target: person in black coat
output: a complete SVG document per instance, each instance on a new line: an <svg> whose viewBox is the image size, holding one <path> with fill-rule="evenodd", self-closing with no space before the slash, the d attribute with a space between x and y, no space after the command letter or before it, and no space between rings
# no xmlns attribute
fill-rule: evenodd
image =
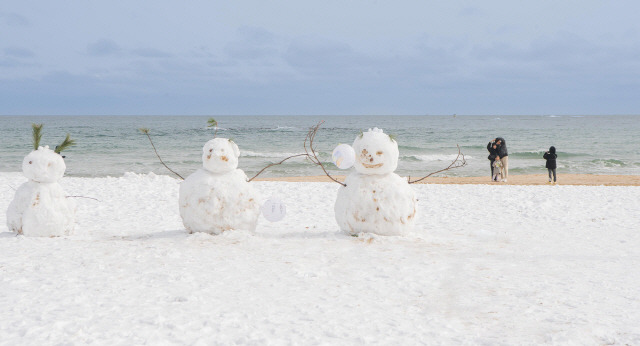
<svg viewBox="0 0 640 346"><path fill-rule="evenodd" d="M505 139L501 137L497 137L495 140L497 145L497 149L498 155L502 164L502 180L503 182L507 182L508 174L508 154L507 147Z"/></svg>
<svg viewBox="0 0 640 346"><path fill-rule="evenodd" d="M506 142L503 137L498 137L489 142L487 149L490 153L489 158L491 161L493 168L493 162L497 157L501 161L502 165L502 181L507 182L508 174L508 153L507 149ZM492 151L494 149L494 159L491 159Z"/></svg>
<svg viewBox="0 0 640 346"><path fill-rule="evenodd" d="M546 168L548 169L549 179L549 183L552 183L552 174L553 176L553 183L556 183L556 170L557 166L556 161L557 158L556 149L554 146L551 146L547 152L543 155L543 157L546 161Z"/></svg>
<svg viewBox="0 0 640 346"><path fill-rule="evenodd" d="M489 151L488 159L490 160L490 170L492 179L493 181L493 176L494 162L498 156L497 145L494 140L489 142L487 146L487 150Z"/></svg>

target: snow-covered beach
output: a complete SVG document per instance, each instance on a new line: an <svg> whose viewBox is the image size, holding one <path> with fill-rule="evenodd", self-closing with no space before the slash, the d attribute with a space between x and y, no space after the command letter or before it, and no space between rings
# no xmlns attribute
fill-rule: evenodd
<svg viewBox="0 0 640 346"><path fill-rule="evenodd" d="M287 205L286 219L273 224L260 217L256 232L230 231L219 236L186 233L178 212L179 181L168 176L127 174L122 177L85 178L65 177L59 182L68 195L97 198L77 198L76 230L72 236L52 238L23 237L7 231L5 212L18 186L27 180L21 173L0 173L0 344L288 344L636 344L640 343L640 232L640 186L528 186L504 185L413 185L419 202L415 231L406 237L365 236L351 237L339 231L333 208L339 184L327 183L261 181L252 183L264 198L277 194Z"/></svg>

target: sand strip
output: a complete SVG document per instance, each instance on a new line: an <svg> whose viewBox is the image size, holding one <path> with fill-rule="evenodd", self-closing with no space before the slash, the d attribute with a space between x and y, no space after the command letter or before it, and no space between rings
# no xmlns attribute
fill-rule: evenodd
<svg viewBox="0 0 640 346"><path fill-rule="evenodd" d="M420 183L447 184L482 184L505 185L548 185L548 176L545 174L533 174L531 175L510 175L507 183L502 182L498 183L491 181L489 176L483 177L429 177ZM557 185L577 185L600 186L640 186L640 175L602 175L580 174L559 174ZM299 182L330 182L331 180L325 176L297 176L295 177L285 177L257 178L256 181L276 181ZM337 180L344 181L345 176L334 176Z"/></svg>

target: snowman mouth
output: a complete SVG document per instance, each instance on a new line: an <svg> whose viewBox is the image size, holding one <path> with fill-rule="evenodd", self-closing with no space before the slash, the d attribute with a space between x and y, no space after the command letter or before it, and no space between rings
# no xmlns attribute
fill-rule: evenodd
<svg viewBox="0 0 640 346"><path fill-rule="evenodd" d="M383 163L374 164L360 163L366 168L378 168L383 166L385 164Z"/></svg>

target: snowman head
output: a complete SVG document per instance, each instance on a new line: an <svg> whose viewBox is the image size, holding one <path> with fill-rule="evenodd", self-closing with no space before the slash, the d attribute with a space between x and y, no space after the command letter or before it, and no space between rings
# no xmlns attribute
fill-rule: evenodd
<svg viewBox="0 0 640 346"><path fill-rule="evenodd" d="M229 139L221 138L215 138L206 143L203 148L203 155L202 157L204 169L213 173L224 173L229 172L237 168L238 164L239 150L238 146L234 142Z"/></svg>
<svg viewBox="0 0 640 346"><path fill-rule="evenodd" d="M397 142L380 129L374 128L367 131L356 138L353 144L353 148L356 155L355 170L362 174L385 174L393 172L397 168L399 153Z"/></svg>
<svg viewBox="0 0 640 346"><path fill-rule="evenodd" d="M61 155L51 150L46 146L44 147L40 146L25 157L22 164L22 169L24 174L27 178L36 182L47 183L56 182L63 177L66 167L65 163Z"/></svg>

